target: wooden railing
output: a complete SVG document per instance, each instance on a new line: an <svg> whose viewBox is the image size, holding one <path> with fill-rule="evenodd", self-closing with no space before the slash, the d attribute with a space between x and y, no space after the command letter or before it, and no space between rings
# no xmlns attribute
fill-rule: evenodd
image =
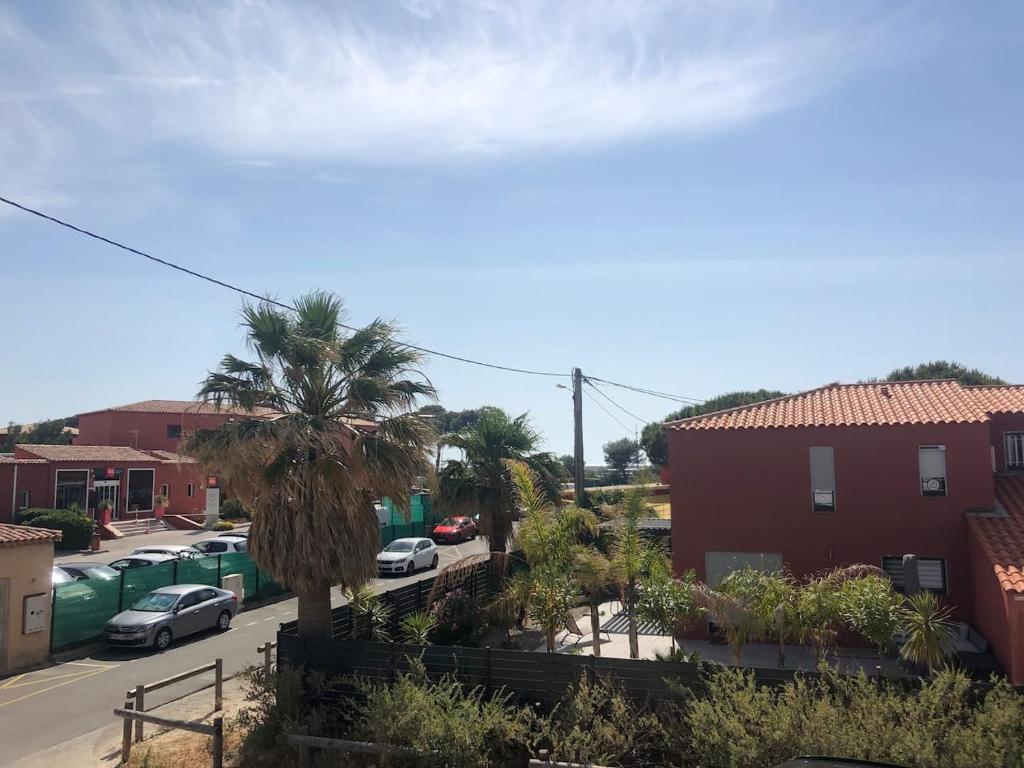
<svg viewBox="0 0 1024 768"><path fill-rule="evenodd" d="M211 725L161 717L137 711L128 706L124 708L118 708L113 710L114 715L123 719L123 731L121 757L121 766L127 765L130 758L132 746L132 721L138 726L145 722L169 728L183 730L212 737L212 768L223 768L223 716L217 716Z"/></svg>
<svg viewBox="0 0 1024 768"><path fill-rule="evenodd" d="M145 712L145 697L146 693L161 689L193 677L213 671L215 679L212 685L214 689L214 711L222 710L223 676L223 661L220 657L215 661L151 683L141 683L132 690L127 691L125 708L133 711L135 715L140 715ZM144 737L144 723L148 722L145 718L132 716L135 721L135 731L134 742L141 742ZM194 693L212 686L208 685L191 692ZM126 729L130 728L130 721L126 720Z"/></svg>
<svg viewBox="0 0 1024 768"><path fill-rule="evenodd" d="M272 652L277 646L277 641L269 641L257 647L257 653L263 654L263 668L265 679L269 679L273 669L273 657Z"/></svg>

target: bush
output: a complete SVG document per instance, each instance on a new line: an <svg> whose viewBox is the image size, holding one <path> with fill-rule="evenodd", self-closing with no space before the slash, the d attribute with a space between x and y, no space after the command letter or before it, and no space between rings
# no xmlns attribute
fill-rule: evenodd
<svg viewBox="0 0 1024 768"><path fill-rule="evenodd" d="M462 589L454 589L434 604L432 611L437 623L431 635L435 644L444 645L478 646L485 634L488 624L488 616L482 605Z"/></svg>
<svg viewBox="0 0 1024 768"><path fill-rule="evenodd" d="M41 513L32 517L28 523L33 527L60 530L62 534L62 540L55 545L58 549L78 550L85 549L89 547L94 529L94 522L89 516L83 513L69 510L35 510Z"/></svg>
<svg viewBox="0 0 1024 768"><path fill-rule="evenodd" d="M27 508L16 512L14 520L15 524L29 525L32 520L41 515L56 513L64 510L44 508Z"/></svg>
<svg viewBox="0 0 1024 768"><path fill-rule="evenodd" d="M236 499L227 499L220 507L220 515L222 519L229 520L251 520L250 513L240 501Z"/></svg>
<svg viewBox="0 0 1024 768"><path fill-rule="evenodd" d="M226 520L221 520L213 525L212 531L219 531L234 530L234 524Z"/></svg>

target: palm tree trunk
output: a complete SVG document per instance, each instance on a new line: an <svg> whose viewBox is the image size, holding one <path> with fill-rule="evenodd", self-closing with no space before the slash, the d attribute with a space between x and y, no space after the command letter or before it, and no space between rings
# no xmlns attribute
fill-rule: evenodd
<svg viewBox="0 0 1024 768"><path fill-rule="evenodd" d="M630 658L639 659L638 633L637 629L635 607L635 585L630 584L626 591L627 603L628 631Z"/></svg>
<svg viewBox="0 0 1024 768"><path fill-rule="evenodd" d="M555 651L556 639L556 630L550 629L545 631L545 635L547 651L548 653L552 653Z"/></svg>
<svg viewBox="0 0 1024 768"><path fill-rule="evenodd" d="M326 639L332 639L332 623L330 585L324 584L317 587L311 591L298 593L298 635L305 638Z"/></svg>
<svg viewBox="0 0 1024 768"><path fill-rule="evenodd" d="M499 529L498 526L492 526L492 531L488 538L491 552L506 552L507 540L505 532L503 529Z"/></svg>
<svg viewBox="0 0 1024 768"><path fill-rule="evenodd" d="M592 632L593 642L593 656L601 657L600 638L600 622L599 607L597 601L591 601L590 606L590 612Z"/></svg>

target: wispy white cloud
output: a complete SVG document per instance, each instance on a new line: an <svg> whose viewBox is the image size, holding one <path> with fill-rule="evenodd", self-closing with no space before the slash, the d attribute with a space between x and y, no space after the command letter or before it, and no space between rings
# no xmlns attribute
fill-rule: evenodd
<svg viewBox="0 0 1024 768"><path fill-rule="evenodd" d="M692 136L730 128L802 103L880 57L887 20L883 5L857 18L834 6L826 17L806 8L800 16L764 0L719 4L698 0L589 1L405 0L401 4L357 3L317 5L238 0L231 2L93 4L81 6L57 38L49 25L34 26L10 10L0 13L0 39L5 42L0 79L0 119L11 128L0 149L0 164L23 151L51 160L70 147L45 147L56 137L73 137L71 146L89 143L91 152L145 155L157 147L180 145L243 164L298 160L394 164L451 162L543 152L581 151L658 136Z"/></svg>

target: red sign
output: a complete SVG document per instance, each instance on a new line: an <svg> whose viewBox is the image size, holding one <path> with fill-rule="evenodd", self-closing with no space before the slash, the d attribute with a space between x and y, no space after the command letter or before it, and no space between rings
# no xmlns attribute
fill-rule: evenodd
<svg viewBox="0 0 1024 768"><path fill-rule="evenodd" d="M206 483L208 488L214 488L218 487L218 476L208 476Z"/></svg>

